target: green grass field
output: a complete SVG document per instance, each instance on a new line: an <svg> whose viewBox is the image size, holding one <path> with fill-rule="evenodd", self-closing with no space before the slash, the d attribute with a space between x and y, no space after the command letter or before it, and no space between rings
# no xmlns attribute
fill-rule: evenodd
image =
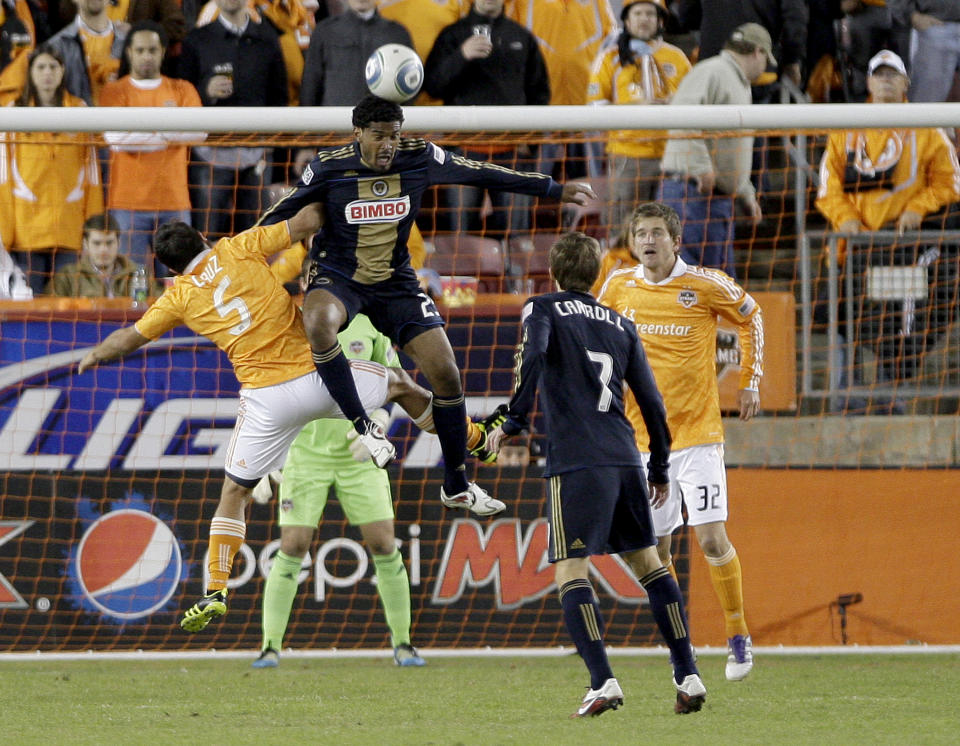
<svg viewBox="0 0 960 746"><path fill-rule="evenodd" d="M158 744L197 742L212 744L599 744L603 746L621 744L960 744L960 655L922 655L764 656L760 652L753 674L741 684L723 680L723 657L701 656L700 668L709 693L703 712L686 716L672 714L673 692L666 658L614 656L611 661L625 694L625 707L588 720L570 720L588 681L579 658L433 658L424 669L399 669L388 659L339 659L287 658L274 670L252 670L247 659L20 661L0 660L1 744Z"/></svg>

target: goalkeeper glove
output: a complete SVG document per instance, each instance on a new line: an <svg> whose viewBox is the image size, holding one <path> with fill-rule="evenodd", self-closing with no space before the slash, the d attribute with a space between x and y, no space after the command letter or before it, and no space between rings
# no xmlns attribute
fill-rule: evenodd
<svg viewBox="0 0 960 746"><path fill-rule="evenodd" d="M274 491L274 486L278 486L283 481L282 471L276 470L263 477L253 489L252 494L253 500L259 504L264 505L268 503L273 497Z"/></svg>
<svg viewBox="0 0 960 746"><path fill-rule="evenodd" d="M371 460L371 455L369 451L361 442L358 437L359 433L355 428L351 428L348 432L346 437L349 442L349 449L352 456L357 462L365 462ZM378 408L371 412L369 417L386 431L390 418L389 412L382 408Z"/></svg>

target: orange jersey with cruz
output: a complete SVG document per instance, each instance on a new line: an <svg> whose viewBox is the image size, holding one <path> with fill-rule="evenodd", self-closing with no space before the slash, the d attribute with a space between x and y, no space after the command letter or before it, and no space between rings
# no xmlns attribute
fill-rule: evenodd
<svg viewBox="0 0 960 746"><path fill-rule="evenodd" d="M152 340L181 324L207 338L227 354L242 388L259 388L274 385L300 377L315 370L299 309L266 264L266 258L291 246L288 227L286 221L271 226L253 228L234 237L221 239L215 246L199 255L151 307L135 325L138 333Z"/></svg>
<svg viewBox="0 0 960 746"><path fill-rule="evenodd" d="M642 267L617 271L610 276L598 299L634 322L665 405L668 424L673 439L672 450L723 442L716 369L716 338L718 317L722 317L737 326L741 352L740 389L756 389L762 376L763 328L760 307L733 279L719 270L690 266L678 257L671 275L660 283L654 284L644 279ZM638 448L649 452L649 439L637 403L627 392L626 413L636 432Z"/></svg>

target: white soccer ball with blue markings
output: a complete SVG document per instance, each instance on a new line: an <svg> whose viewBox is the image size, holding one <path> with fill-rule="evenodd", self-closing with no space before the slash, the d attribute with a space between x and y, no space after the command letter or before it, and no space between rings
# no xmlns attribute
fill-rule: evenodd
<svg viewBox="0 0 960 746"><path fill-rule="evenodd" d="M397 103L404 103L418 94L423 83L424 73L422 61L414 50L404 45L391 43L384 45L375 50L367 60L365 71L365 78L369 91L379 97Z"/></svg>

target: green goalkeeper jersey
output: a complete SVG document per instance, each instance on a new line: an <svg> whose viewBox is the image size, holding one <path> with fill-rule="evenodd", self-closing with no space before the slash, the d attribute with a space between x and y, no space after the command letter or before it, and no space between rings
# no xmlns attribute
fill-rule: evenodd
<svg viewBox="0 0 960 746"><path fill-rule="evenodd" d="M337 419L323 419L309 422L297 436L289 450L286 467L293 465L299 467L311 462L322 462L328 466L335 464L356 464L350 452L347 434L353 426L349 421ZM389 339L379 332L365 315L358 314L337 337L347 358L374 361L389 367L400 367L399 359Z"/></svg>

